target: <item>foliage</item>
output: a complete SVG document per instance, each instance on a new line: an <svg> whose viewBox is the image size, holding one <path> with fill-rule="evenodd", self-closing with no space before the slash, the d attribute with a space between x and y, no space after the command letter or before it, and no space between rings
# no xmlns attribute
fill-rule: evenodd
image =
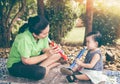
<svg viewBox="0 0 120 84"><path fill-rule="evenodd" d="M16 35L19 28L29 16L34 14L37 13L35 8L37 8L37 5L35 6L36 3L34 2L37 0L28 0L26 3L26 0L0 0L0 33L1 31L0 36L0 47L9 47L10 43L10 39L11 40L13 41L15 36L15 33ZM25 13L23 12L26 11ZM27 3L27 7L26 5ZM24 17L23 15L24 13Z"/></svg>
<svg viewBox="0 0 120 84"><path fill-rule="evenodd" d="M7 24L7 27L11 24L9 22L11 22L11 20L8 19L12 19L16 13L16 10L19 6L16 9L14 9L15 5L17 4L17 1L18 3L20 2L19 0L11 0L11 1L8 1L8 0L2 0L0 1L0 8L1 10L0 11L1 12L0 18L3 23L3 26L5 26ZM13 14L12 12L14 12ZM9 20L8 22L7 20ZM18 1L19 1L19 2ZM18 11L18 10L17 10ZM9 24L9 25L8 24Z"/></svg>
<svg viewBox="0 0 120 84"><path fill-rule="evenodd" d="M103 36L102 43L105 44L114 44L116 39L117 39L117 34L116 33L120 25L119 26L120 19L120 15L116 13L117 11L115 13L115 10L119 8L115 7L112 6L111 8L107 8L103 7L101 7L105 9L95 9L94 15L93 18L94 16L93 23L93 30L97 30L101 32Z"/></svg>
<svg viewBox="0 0 120 84"><path fill-rule="evenodd" d="M71 5L69 0L58 0L60 1L56 0L50 0L46 2L45 7L45 15L48 20L49 20L50 24L50 29L51 27L50 32L50 38L51 38L57 41L60 41L62 37L64 37L67 33L69 31L72 29L74 23L74 19L76 18L74 13L73 12L70 7L71 7L72 3Z"/></svg>
<svg viewBox="0 0 120 84"><path fill-rule="evenodd" d="M110 44L114 44L116 40L118 37L117 33L119 29L120 25L119 24L120 20L120 16L118 12L120 9L120 8L119 8L116 6L107 7L103 4L98 4L98 6L94 7L93 22L93 29L91 30L96 31L100 31L103 37L102 39L102 43L103 45ZM82 15L82 19L83 19L85 24L86 24L85 21L86 21L85 14Z"/></svg>
<svg viewBox="0 0 120 84"><path fill-rule="evenodd" d="M25 4L25 0L1 0L0 3L0 33L1 31L0 36L1 36L0 39L0 44L1 42L0 47L9 47L10 43L11 28L13 27L13 24L16 20L22 13L24 10Z"/></svg>
<svg viewBox="0 0 120 84"><path fill-rule="evenodd" d="M23 15L18 18L14 24L13 28L12 29L12 34L16 36L17 33L21 25L22 26L28 19L28 18L37 14L37 9L36 0L27 0L26 5L25 11ZM17 7L16 6L16 8L17 8Z"/></svg>

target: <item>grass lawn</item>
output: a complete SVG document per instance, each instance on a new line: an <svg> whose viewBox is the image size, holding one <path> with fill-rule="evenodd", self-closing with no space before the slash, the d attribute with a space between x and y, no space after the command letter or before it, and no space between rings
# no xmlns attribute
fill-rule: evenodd
<svg viewBox="0 0 120 84"><path fill-rule="evenodd" d="M75 27L69 32L68 33L65 37L66 38L62 38L62 43L67 44L82 44L84 39L85 29L85 27L75 28ZM120 39L117 39L116 42L116 44L120 45Z"/></svg>
<svg viewBox="0 0 120 84"><path fill-rule="evenodd" d="M120 45L120 38L116 40L116 44Z"/></svg>
<svg viewBox="0 0 120 84"><path fill-rule="evenodd" d="M74 28L69 32L68 33L65 38L62 38L62 42L67 43L74 44L79 43L83 43L85 30L85 27L81 27L79 28Z"/></svg>

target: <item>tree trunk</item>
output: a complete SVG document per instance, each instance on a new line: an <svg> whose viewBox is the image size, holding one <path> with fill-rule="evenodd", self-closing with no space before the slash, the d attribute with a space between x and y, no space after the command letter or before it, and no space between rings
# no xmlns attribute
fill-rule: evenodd
<svg viewBox="0 0 120 84"><path fill-rule="evenodd" d="M90 32L92 32L92 28L93 16L93 0L87 0L86 7L86 23L85 36L89 33ZM85 37L84 38L84 46L85 44Z"/></svg>
<svg viewBox="0 0 120 84"><path fill-rule="evenodd" d="M8 32L7 34L7 25L5 25L6 23L6 18L4 16L3 10L3 6L0 2L0 47L5 47L9 46L8 40L7 42L9 36L7 36Z"/></svg>
<svg viewBox="0 0 120 84"><path fill-rule="evenodd" d="M116 35L118 40L120 37L120 25L119 25L116 30Z"/></svg>
<svg viewBox="0 0 120 84"><path fill-rule="evenodd" d="M0 20L0 47L5 48L10 47L10 34L9 29L4 26L3 25L1 22L3 21Z"/></svg>
<svg viewBox="0 0 120 84"><path fill-rule="evenodd" d="M0 47L2 47L4 42L3 41L3 27L4 29L1 19L0 21Z"/></svg>
<svg viewBox="0 0 120 84"><path fill-rule="evenodd" d="M2 36L3 32L2 34L3 30L3 25L2 20L3 10L1 2L0 4L0 47L1 47L3 43L2 38L3 34Z"/></svg>
<svg viewBox="0 0 120 84"><path fill-rule="evenodd" d="M44 16L44 1L42 0L37 0L38 13L38 15L43 16Z"/></svg>
<svg viewBox="0 0 120 84"><path fill-rule="evenodd" d="M85 21L87 21L86 30L86 34L92 31L92 27L93 15L93 0L87 0L86 9L86 16L87 20Z"/></svg>
<svg viewBox="0 0 120 84"><path fill-rule="evenodd" d="M22 0L20 1L21 5L21 6L18 11L12 19L11 21L10 17L12 9L13 8L7 9L9 10L6 10L10 12L8 14L4 13L4 10L3 12L2 8L0 10L0 47L6 48L10 47L11 32L12 28L11 30L13 24L20 15L21 17L21 14L23 14L24 9L26 5L26 0ZM5 16L8 18L3 17ZM0 6L1 8L3 6ZM13 7L12 5L11 7Z"/></svg>
<svg viewBox="0 0 120 84"><path fill-rule="evenodd" d="M6 48L10 47L10 37L11 33L7 27L6 30L4 32L2 38L3 36L3 41L2 39L3 43L3 47Z"/></svg>

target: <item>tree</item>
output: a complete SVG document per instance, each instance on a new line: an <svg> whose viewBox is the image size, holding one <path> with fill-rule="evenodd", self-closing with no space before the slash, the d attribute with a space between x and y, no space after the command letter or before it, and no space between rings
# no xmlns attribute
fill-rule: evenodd
<svg viewBox="0 0 120 84"><path fill-rule="evenodd" d="M44 4L43 0L37 0L38 13L38 15L40 15L44 16Z"/></svg>
<svg viewBox="0 0 120 84"><path fill-rule="evenodd" d="M99 5L94 8L93 23L93 30L98 31L100 31L102 35L103 38L100 40L102 40L102 44L105 45L111 45L116 44L116 40L119 39L120 31L119 32L120 24L120 17L119 13L120 11L120 7L116 5L111 6L111 8L109 5L109 7L103 4L97 4Z"/></svg>
<svg viewBox="0 0 120 84"><path fill-rule="evenodd" d="M85 24L86 27L85 32L85 36L90 32L92 31L92 27L93 17L93 0L87 0L86 7L86 11ZM84 41L83 45L85 45L85 38L84 36Z"/></svg>
<svg viewBox="0 0 120 84"><path fill-rule="evenodd" d="M92 27L93 17L93 0L87 0L86 7L86 30L85 34L86 34L92 31Z"/></svg>
<svg viewBox="0 0 120 84"><path fill-rule="evenodd" d="M10 42L11 32L13 24L17 19L19 17L23 14L26 4L26 0L1 0L0 3L0 47L10 47Z"/></svg>
<svg viewBox="0 0 120 84"><path fill-rule="evenodd" d="M69 2L72 0L47 0L47 2L45 4L45 13L44 11L45 16L48 20L50 23L50 31L49 36L50 38L55 40L56 42L61 43L59 42L63 39L61 38L64 37L67 33L68 32L71 30L74 24L74 21L76 17L75 13L73 12L71 8L73 3Z"/></svg>

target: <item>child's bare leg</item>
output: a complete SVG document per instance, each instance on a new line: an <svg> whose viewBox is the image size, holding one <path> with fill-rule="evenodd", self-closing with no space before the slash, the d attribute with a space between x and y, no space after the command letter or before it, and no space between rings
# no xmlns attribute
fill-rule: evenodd
<svg viewBox="0 0 120 84"><path fill-rule="evenodd" d="M75 77L79 80L90 80L88 76L86 74L82 74L80 75L75 75Z"/></svg>
<svg viewBox="0 0 120 84"><path fill-rule="evenodd" d="M79 66L75 65L76 66L72 68L72 71L76 72L78 70Z"/></svg>
<svg viewBox="0 0 120 84"><path fill-rule="evenodd" d="M55 54L51 56L41 63L40 66L47 67L53 63L58 61L61 57L59 54Z"/></svg>
<svg viewBox="0 0 120 84"><path fill-rule="evenodd" d="M74 75L72 74L78 70L78 66L73 67L71 70L71 68L67 68L63 67L60 69L61 73L65 75Z"/></svg>

